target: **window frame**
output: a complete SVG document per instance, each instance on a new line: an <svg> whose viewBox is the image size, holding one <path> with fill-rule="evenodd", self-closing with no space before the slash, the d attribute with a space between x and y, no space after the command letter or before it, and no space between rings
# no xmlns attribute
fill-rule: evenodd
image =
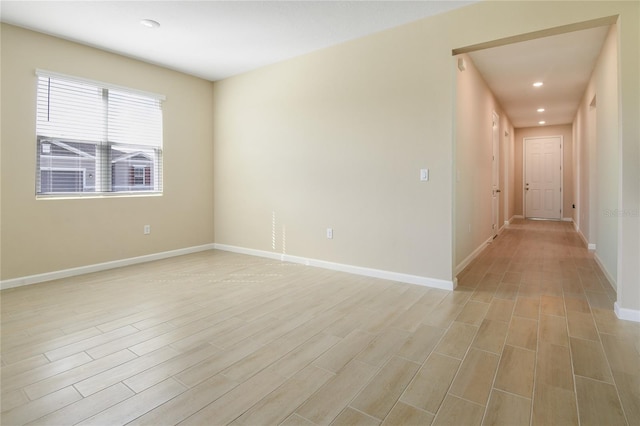
<svg viewBox="0 0 640 426"><path fill-rule="evenodd" d="M164 191L163 177L164 113L162 103L167 100L164 95L90 79L58 73L40 69L35 69L36 99L40 92L40 78L57 79L79 84L90 85L103 92L104 102L108 106L108 95L110 90L147 98L160 104L159 140L157 145L140 143L139 145L108 141L109 115L109 110L105 107L103 124L105 137L100 141L67 139L63 138L40 135L36 124L35 147L36 151L35 190L36 199L67 199L90 198L132 197L162 196ZM41 183L42 171L60 169L60 167L41 164L41 156L53 154L42 152L42 145L48 142L52 144L56 142L63 144L74 143L90 144L95 146L95 190L86 192L42 192ZM130 189L112 190L113 170L112 151L137 150L152 152L153 157L148 167L144 168L142 185L130 185ZM83 189L87 187L86 168L83 172ZM149 168L151 176L147 182L146 168ZM134 187L151 186L153 189L139 189ZM36 111L38 109L38 101L36 100ZM38 118L36 113L36 123L39 123ZM80 164L75 169L82 169Z"/></svg>

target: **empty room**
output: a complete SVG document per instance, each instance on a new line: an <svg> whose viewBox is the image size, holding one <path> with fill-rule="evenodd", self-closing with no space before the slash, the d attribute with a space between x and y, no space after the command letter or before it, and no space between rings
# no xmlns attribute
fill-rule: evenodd
<svg viewBox="0 0 640 426"><path fill-rule="evenodd" d="M640 415L640 3L627 1L1 1L0 6L0 424L5 425L634 425Z"/></svg>

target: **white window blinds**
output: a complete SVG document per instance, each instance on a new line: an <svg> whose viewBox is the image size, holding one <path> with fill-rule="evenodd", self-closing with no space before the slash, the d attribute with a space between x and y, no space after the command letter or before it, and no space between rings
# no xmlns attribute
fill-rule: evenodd
<svg viewBox="0 0 640 426"><path fill-rule="evenodd" d="M41 195L77 195L81 193L162 192L162 96L38 70L36 133L37 137L37 165L36 194Z"/></svg>
<svg viewBox="0 0 640 426"><path fill-rule="evenodd" d="M39 76L38 81L37 112L37 135L70 140L79 140L97 142L105 141L105 103L103 97L103 92L101 88L82 83L51 78L44 76Z"/></svg>
<svg viewBox="0 0 640 426"><path fill-rule="evenodd" d="M162 146L162 115L159 100L121 91L111 90L108 93L108 142L150 146Z"/></svg>

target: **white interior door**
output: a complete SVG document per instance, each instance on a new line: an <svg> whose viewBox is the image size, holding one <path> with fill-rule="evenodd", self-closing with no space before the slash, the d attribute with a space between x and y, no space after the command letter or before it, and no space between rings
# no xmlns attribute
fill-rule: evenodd
<svg viewBox="0 0 640 426"><path fill-rule="evenodd" d="M493 111L492 133L493 131L492 148L492 230L494 239L497 236L499 228L498 221L499 223L499 192L500 194L499 184L499 116Z"/></svg>
<svg viewBox="0 0 640 426"><path fill-rule="evenodd" d="M561 188L562 184L561 171L561 147L562 139L559 135L555 137L529 138L524 138L525 152L525 197L525 217L530 218L561 219L561 203L562 197Z"/></svg>

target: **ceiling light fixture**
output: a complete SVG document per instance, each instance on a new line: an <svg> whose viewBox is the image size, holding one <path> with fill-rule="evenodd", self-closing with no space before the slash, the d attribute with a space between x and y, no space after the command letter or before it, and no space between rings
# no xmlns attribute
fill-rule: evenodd
<svg viewBox="0 0 640 426"><path fill-rule="evenodd" d="M546 124L546 121L539 121L538 124L542 125Z"/></svg>
<svg viewBox="0 0 640 426"><path fill-rule="evenodd" d="M543 84L544 83L539 81L532 84L534 85L532 86L537 87L541 87Z"/></svg>
<svg viewBox="0 0 640 426"><path fill-rule="evenodd" d="M154 20L148 19L142 19L140 22L140 24L148 28L156 28L160 27L160 23Z"/></svg>
<svg viewBox="0 0 640 426"><path fill-rule="evenodd" d="M544 112L545 110L545 108L539 108L538 107L537 112Z"/></svg>

